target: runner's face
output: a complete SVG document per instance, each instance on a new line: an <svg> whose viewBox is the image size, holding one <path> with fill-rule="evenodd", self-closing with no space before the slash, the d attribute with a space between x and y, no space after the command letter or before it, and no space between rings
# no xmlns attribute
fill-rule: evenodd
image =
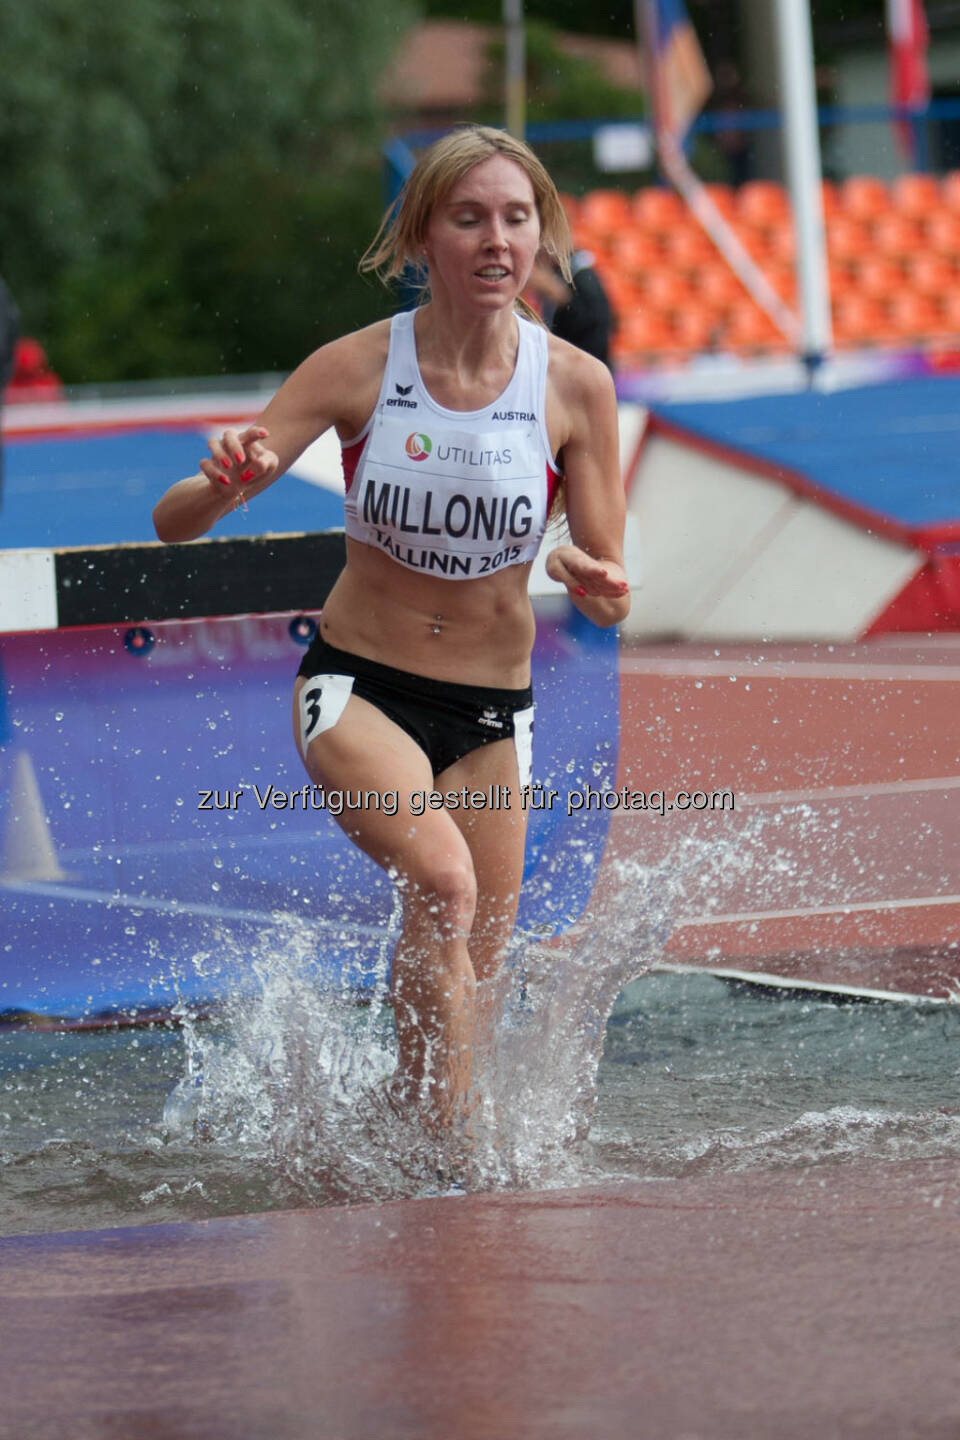
<svg viewBox="0 0 960 1440"><path fill-rule="evenodd" d="M442 292L453 301L486 311L510 306L527 284L540 241L540 224L531 180L519 164L503 155L496 155L469 170L434 209L429 222L425 246L432 294L437 298Z"/></svg>

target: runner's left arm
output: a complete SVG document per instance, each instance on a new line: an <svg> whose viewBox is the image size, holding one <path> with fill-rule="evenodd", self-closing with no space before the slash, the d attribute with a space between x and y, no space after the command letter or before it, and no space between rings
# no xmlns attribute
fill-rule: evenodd
<svg viewBox="0 0 960 1440"><path fill-rule="evenodd" d="M604 627L622 622L630 609L630 592L623 561L625 499L620 470L617 403L611 375L599 360L566 346L560 371L560 391L570 429L562 450L565 480L566 516L572 543L554 548L547 557L546 568L549 576L565 585L574 605L593 622Z"/></svg>

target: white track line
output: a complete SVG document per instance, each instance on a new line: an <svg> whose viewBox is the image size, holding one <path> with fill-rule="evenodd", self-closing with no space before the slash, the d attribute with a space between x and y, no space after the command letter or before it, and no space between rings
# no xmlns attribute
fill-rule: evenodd
<svg viewBox="0 0 960 1440"><path fill-rule="evenodd" d="M949 776L871 784L857 784L799 791L784 791L748 794L737 797L738 803L747 806L757 806L852 798L869 798L960 789L960 776Z"/></svg>
<svg viewBox="0 0 960 1440"><path fill-rule="evenodd" d="M960 894L944 896L912 897L890 900L879 900L872 902L853 902L841 905L754 912L732 912L691 917L677 921L677 928L696 926L710 926L791 919L806 919L824 916L842 916L871 912L929 908L960 904Z"/></svg>
<svg viewBox="0 0 960 1440"><path fill-rule="evenodd" d="M960 649L960 634L945 632L929 634L899 632L876 635L870 638L869 644L871 648L907 649L916 648L936 649L941 647L947 650Z"/></svg>
<svg viewBox="0 0 960 1440"><path fill-rule="evenodd" d="M952 665L935 666L897 665L881 660L877 664L823 663L804 661L764 661L753 663L740 659L729 661L691 658L687 659L629 656L620 656L620 669L622 674L655 675L682 677L725 677L731 680L789 680L793 679L860 680L875 683L960 683L960 666Z"/></svg>
<svg viewBox="0 0 960 1440"><path fill-rule="evenodd" d="M211 842L209 835L195 838L159 839L148 842L125 842L119 846L112 843L101 847L97 858L109 864L139 856L163 856L194 853L214 854L228 859L231 855L241 858L250 851L291 846L291 833L283 831L267 835L243 835ZM86 863L90 858L90 847L67 847L58 850L58 859L65 865ZM298 848L314 844L329 844L329 836L319 830L295 837Z"/></svg>
<svg viewBox="0 0 960 1440"><path fill-rule="evenodd" d="M927 1006L957 1005L959 997L937 997L902 991L889 991L829 982L820 982L776 975L760 971L745 971L723 967L658 962L651 967L652 971L685 974L708 973L719 978L736 980L755 985L766 985L776 989L804 990L876 1000L895 1001Z"/></svg>
<svg viewBox="0 0 960 1440"><path fill-rule="evenodd" d="M206 918L250 921L263 925L275 926L290 921L323 930L348 928L354 934L383 936L385 926L367 925L347 921L337 922L318 917L298 915L294 913L238 909L191 902L166 901L153 897L107 892L50 882L2 880L0 888L28 895L35 895L100 904L110 908L125 908L177 915L190 915Z"/></svg>

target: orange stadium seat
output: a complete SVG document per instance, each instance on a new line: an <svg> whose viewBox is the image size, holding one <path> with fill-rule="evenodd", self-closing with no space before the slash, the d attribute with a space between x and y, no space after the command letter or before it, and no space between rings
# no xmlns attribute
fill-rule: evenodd
<svg viewBox="0 0 960 1440"><path fill-rule="evenodd" d="M796 244L794 228L792 218L788 215L781 218L779 223L771 227L768 233L770 256L779 263L793 263L796 256Z"/></svg>
<svg viewBox="0 0 960 1440"><path fill-rule="evenodd" d="M665 313L695 303L695 294L686 276L671 267L650 272L644 287L645 300L651 309L659 313Z"/></svg>
<svg viewBox="0 0 960 1440"><path fill-rule="evenodd" d="M952 260L960 255L960 212L955 213L945 208L931 214L925 225L926 242L929 249Z"/></svg>
<svg viewBox="0 0 960 1440"><path fill-rule="evenodd" d="M947 173L943 178L940 185L940 191L942 203L955 213L960 213L960 170Z"/></svg>
<svg viewBox="0 0 960 1440"><path fill-rule="evenodd" d="M632 276L645 277L651 270L664 264L664 250L656 238L646 232L629 228L616 237L611 246L611 260L614 266Z"/></svg>
<svg viewBox="0 0 960 1440"><path fill-rule="evenodd" d="M856 286L855 276L844 266L838 269L830 269L830 304L837 305L849 295L857 295L861 294Z"/></svg>
<svg viewBox="0 0 960 1440"><path fill-rule="evenodd" d="M884 306L878 299L859 293L837 297L833 309L834 339L839 346L854 346L879 344L891 338L891 326Z"/></svg>
<svg viewBox="0 0 960 1440"><path fill-rule="evenodd" d="M872 241L869 228L866 224L843 213L839 213L826 220L826 234L828 251L831 257L841 261L858 259L870 250Z"/></svg>
<svg viewBox="0 0 960 1440"><path fill-rule="evenodd" d="M680 311L675 314L673 320L673 331L677 348L689 354L701 353L717 349L724 327L723 318L714 311L702 308L693 308Z"/></svg>
<svg viewBox="0 0 960 1440"><path fill-rule="evenodd" d="M751 299L731 307L728 313L723 339L724 347L743 353L781 351L789 348L785 339L776 325Z"/></svg>
<svg viewBox="0 0 960 1440"><path fill-rule="evenodd" d="M829 260L829 283L831 299L835 299L848 294L858 292L858 286L855 270L846 264Z"/></svg>
<svg viewBox="0 0 960 1440"><path fill-rule="evenodd" d="M568 222L572 227L576 222L579 214L579 201L573 196L566 192L559 192L560 201L566 215Z"/></svg>
<svg viewBox="0 0 960 1440"><path fill-rule="evenodd" d="M911 286L916 293L930 295L940 298L956 287L960 281L960 275L954 265L946 256L925 250L920 250L908 259L906 267Z"/></svg>
<svg viewBox="0 0 960 1440"><path fill-rule="evenodd" d="M960 291L952 290L943 295L941 309L945 333L950 335L960 340Z"/></svg>
<svg viewBox="0 0 960 1440"><path fill-rule="evenodd" d="M607 250L608 239L607 235L578 217L577 222L570 228L575 249L586 249L596 253L603 253Z"/></svg>
<svg viewBox="0 0 960 1440"><path fill-rule="evenodd" d="M769 227L759 227L738 217L732 227L744 247L752 258L761 265L768 261L773 253L771 234Z"/></svg>
<svg viewBox="0 0 960 1440"><path fill-rule="evenodd" d="M947 327L940 307L932 297L919 294L910 290L905 290L892 298L887 309L892 331L898 338L920 340L941 336Z"/></svg>
<svg viewBox="0 0 960 1440"><path fill-rule="evenodd" d="M878 250L884 254L897 257L903 257L914 253L925 244L923 229L917 220L891 211L877 217L873 227L873 239Z"/></svg>
<svg viewBox="0 0 960 1440"><path fill-rule="evenodd" d="M860 294L885 301L905 288L905 274L903 268L890 258L879 254L867 253L854 268L853 273Z"/></svg>
<svg viewBox="0 0 960 1440"><path fill-rule="evenodd" d="M675 351L676 343L671 326L664 316L642 310L624 318L617 332L614 347L619 355L645 359L668 356Z"/></svg>
<svg viewBox="0 0 960 1440"><path fill-rule="evenodd" d="M579 207L578 222L605 237L612 237L631 223L631 209L629 197L623 192L615 190L593 190L583 197Z"/></svg>
<svg viewBox="0 0 960 1440"><path fill-rule="evenodd" d="M692 270L702 264L709 262L717 252L712 240L697 222L689 222L670 228L664 237L664 246L668 263L686 270Z"/></svg>
<svg viewBox="0 0 960 1440"><path fill-rule="evenodd" d="M712 262L701 267L693 277L695 293L705 307L714 310L723 310L746 299L747 293L743 284L725 260L717 254Z"/></svg>
<svg viewBox="0 0 960 1440"><path fill-rule="evenodd" d="M645 229L657 232L667 231L671 227L686 218L687 212L685 204L677 194L671 190L656 186L651 186L637 191L633 199L632 210L634 221Z"/></svg>
<svg viewBox="0 0 960 1440"><path fill-rule="evenodd" d="M834 216L842 212L842 203L838 187L835 183L829 180L823 180L822 188L823 214L827 222Z"/></svg>
<svg viewBox="0 0 960 1440"><path fill-rule="evenodd" d="M797 279L795 266L789 264L780 263L771 266L765 270L765 278L782 300L791 305L795 304L797 293Z"/></svg>
<svg viewBox="0 0 960 1440"><path fill-rule="evenodd" d="M889 207L889 195L886 185L877 178L868 176L851 176L844 181L841 188L841 196L845 213L854 218L869 221L874 220Z"/></svg>
<svg viewBox="0 0 960 1440"><path fill-rule="evenodd" d="M936 179L929 174L909 173L898 177L891 185L891 198L896 209L904 216L921 220L940 205L941 201L940 187Z"/></svg>
<svg viewBox="0 0 960 1440"><path fill-rule="evenodd" d="M737 214L739 218L751 224L762 226L773 225L790 212L790 206L786 191L782 185L771 181L749 181L740 187L737 193Z"/></svg>
<svg viewBox="0 0 960 1440"><path fill-rule="evenodd" d="M631 277L613 270L613 271L598 271L609 301L615 312L621 314L641 303L643 298L643 291L638 282Z"/></svg>

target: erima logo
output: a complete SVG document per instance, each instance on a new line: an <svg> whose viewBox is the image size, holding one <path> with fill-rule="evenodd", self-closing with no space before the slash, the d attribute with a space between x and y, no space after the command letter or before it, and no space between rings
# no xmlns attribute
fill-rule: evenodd
<svg viewBox="0 0 960 1440"><path fill-rule="evenodd" d="M396 395L402 398L391 398L386 401L387 407L404 408L418 408L418 403L402 397L407 397L411 393L413 386L412 384L405 386L395 383Z"/></svg>
<svg viewBox="0 0 960 1440"><path fill-rule="evenodd" d="M491 418L495 421L501 421L510 422L514 421L527 422L536 422L537 418L535 413L511 410L494 412Z"/></svg>
<svg viewBox="0 0 960 1440"><path fill-rule="evenodd" d="M405 443L405 450L408 457L416 461L423 461L429 456L433 448L432 442L427 435L420 433L411 433Z"/></svg>
<svg viewBox="0 0 960 1440"><path fill-rule="evenodd" d="M497 711L492 708L486 708L478 718L479 723L494 728L503 728L504 724L503 719L498 717Z"/></svg>

